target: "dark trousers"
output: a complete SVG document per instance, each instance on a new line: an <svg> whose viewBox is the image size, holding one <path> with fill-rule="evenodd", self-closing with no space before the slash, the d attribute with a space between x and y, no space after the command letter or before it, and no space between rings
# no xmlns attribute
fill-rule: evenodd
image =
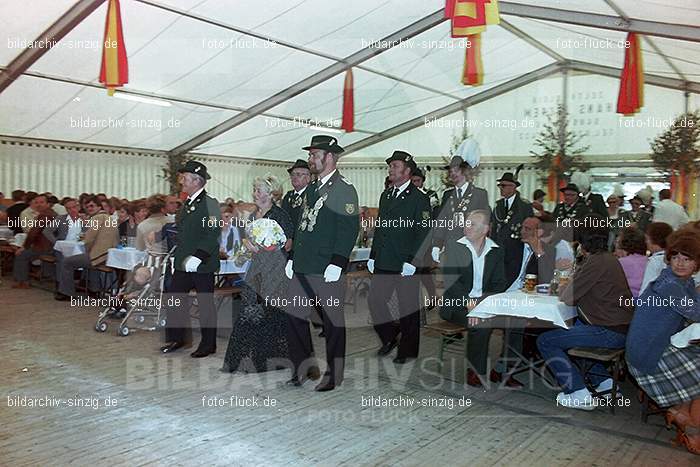
<svg viewBox="0 0 700 467"><path fill-rule="evenodd" d="M397 357L410 358L416 358L419 352L420 322L419 278L415 276L401 276L400 273L375 269L375 274L372 275L368 300L369 307L375 329L383 345L392 342L400 332L401 336L398 347ZM388 302L396 290L399 306L399 327L394 326L394 320L389 309Z"/></svg>
<svg viewBox="0 0 700 467"><path fill-rule="evenodd" d="M172 297L173 306L169 307L167 320L166 337L166 342L185 342L187 328L191 326L189 314L189 293L191 289L195 289L197 293L197 299L199 312L201 339L198 350L207 351L216 350L216 338L217 316L214 304L213 294L214 288L214 273L192 273L176 270L173 275L169 289L169 293Z"/></svg>
<svg viewBox="0 0 700 467"><path fill-rule="evenodd" d="M287 319L287 334L290 358L293 365L293 376L304 377L310 367L316 365L312 359L313 351L309 324L309 320L316 312L316 308L320 305L326 342L326 351L327 371L323 379L334 385L339 385L343 382L346 341L345 319L343 314L345 286L345 277L343 273L338 282L326 283L322 276L300 274L295 272L288 289L287 300L285 308Z"/></svg>
<svg viewBox="0 0 700 467"><path fill-rule="evenodd" d="M489 355L489 343L492 332L495 328L494 325L486 320L477 327L469 328L467 339L467 358L478 374L482 375L486 375L490 365L488 365ZM503 343L503 355L505 355L505 346L507 345L515 351L522 354L524 326L525 322L517 322L514 318L510 325L509 341ZM503 362L498 360L494 368L498 373L505 373L509 362ZM517 358L516 354L509 353L508 358L513 359Z"/></svg>
<svg viewBox="0 0 700 467"><path fill-rule="evenodd" d="M52 255L52 250L42 251L35 251L31 249L25 249L21 254L14 256L13 272L14 280L18 282L25 282L29 281L29 274L32 262L43 255Z"/></svg>

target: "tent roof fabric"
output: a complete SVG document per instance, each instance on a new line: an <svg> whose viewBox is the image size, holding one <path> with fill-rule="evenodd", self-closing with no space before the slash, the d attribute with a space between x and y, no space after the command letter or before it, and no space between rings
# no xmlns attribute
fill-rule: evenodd
<svg viewBox="0 0 700 467"><path fill-rule="evenodd" d="M697 93L700 88L700 7L695 0L561 0L515 0L499 2L503 24L489 27L482 40L485 81L480 87L462 86L460 78L464 55L464 39L450 39L448 23L443 19L444 0L357 0L350 2L319 0L269 0L262 9L257 1L220 2L213 0L122 0L121 5L130 70L130 82L117 95L126 99L110 98L97 81L107 1L101 0L53 0L33 9L14 1L0 3L0 25L8 37L0 53L0 134L179 152L191 152L293 161L312 134L340 125L344 71L353 67L356 109L355 132L338 135L342 145L355 152L417 128L411 125L441 110L441 117L495 97L555 72L576 71L609 76L623 66L625 32L635 28L645 32L642 50L647 83ZM60 41L42 55L33 56L28 44L57 29Z"/></svg>

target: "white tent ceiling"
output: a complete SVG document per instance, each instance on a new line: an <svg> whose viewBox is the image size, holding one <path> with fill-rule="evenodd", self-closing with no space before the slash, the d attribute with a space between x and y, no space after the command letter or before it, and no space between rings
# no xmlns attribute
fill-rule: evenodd
<svg viewBox="0 0 700 467"><path fill-rule="evenodd" d="M291 161L300 155L299 147L320 130L308 128L309 123L339 126L345 64L320 82L293 95L284 91L311 76L324 76L329 67L367 50L370 44L408 27L409 39L354 66L356 114L356 132L339 135L340 143L368 156L381 157L390 147L406 147L418 156L444 153L450 141L448 133L403 124L440 109L463 105L462 101L486 92L488 97L497 97L502 87L543 67L572 60L621 69L624 50L573 46L586 40L625 41L623 18L700 26L700 4L695 0L642 1L638 0L517 0L501 3L503 26L489 28L483 37L484 86L466 87L459 83L464 55L462 41L450 39L448 23L439 20L445 0L274 0L263 3L250 0L121 0L130 72L126 93L156 97L164 106L112 98L97 84L106 4L101 4L0 93L0 134L5 135L161 150L179 150L198 135L208 135L190 146L193 152ZM0 48L0 67L12 67L23 52L20 41L33 41L72 8L95 1L33 0L26 2L0 2L0 28L6 36ZM643 44L645 73L674 79L674 87L690 81L693 93L700 88L700 43L697 35L680 41L672 24L665 28L649 23L667 37L646 36ZM647 85L647 111L656 116L683 112L683 95ZM524 105L511 93L498 97L498 107L487 100L470 108L470 115L502 119ZM555 20L545 20L518 8L523 5L539 7ZM573 24L590 12L602 28ZM543 83L559 92L561 79L551 77ZM614 79L597 79L607 90L617 87ZM246 110L264 107L264 113L247 119ZM410 29L427 22L434 25L413 35ZM223 123L223 131L208 132ZM492 155L505 152L494 146ZM226 125L235 116L237 125Z"/></svg>

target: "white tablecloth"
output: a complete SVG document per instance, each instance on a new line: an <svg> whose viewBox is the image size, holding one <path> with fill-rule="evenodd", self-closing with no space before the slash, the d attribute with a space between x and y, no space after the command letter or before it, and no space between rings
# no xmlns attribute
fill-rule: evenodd
<svg viewBox="0 0 700 467"><path fill-rule="evenodd" d="M700 323L695 323L688 326L681 331L671 336L671 341L672 345L678 348L688 347L689 341L694 340L700 340Z"/></svg>
<svg viewBox="0 0 700 467"><path fill-rule="evenodd" d="M469 316L485 319L497 316L505 316L531 318L549 322L563 328L568 328L565 322L577 315L576 308L563 304L556 296L536 294L530 294L519 291L501 293L487 297L470 312Z"/></svg>
<svg viewBox="0 0 700 467"><path fill-rule="evenodd" d="M61 252L64 257L69 257L78 255L86 253L85 244L81 241L77 241L57 240L54 245L54 250Z"/></svg>
<svg viewBox="0 0 700 467"><path fill-rule="evenodd" d="M235 261L233 260L220 260L220 268L218 274L245 274L250 266L250 260L245 262L242 266L236 266Z"/></svg>
<svg viewBox="0 0 700 467"><path fill-rule="evenodd" d="M145 251L139 250L135 248L126 247L121 249L115 248L110 248L108 251L108 255L106 265L113 268L131 271L138 264L144 261L148 255Z"/></svg>
<svg viewBox="0 0 700 467"><path fill-rule="evenodd" d="M365 261L369 260L371 248L354 248L351 253L349 260L351 262L356 262Z"/></svg>

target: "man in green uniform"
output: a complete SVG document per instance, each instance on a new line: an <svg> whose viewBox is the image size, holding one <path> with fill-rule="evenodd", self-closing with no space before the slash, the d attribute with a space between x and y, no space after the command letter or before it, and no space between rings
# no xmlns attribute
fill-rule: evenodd
<svg viewBox="0 0 700 467"><path fill-rule="evenodd" d="M561 223L567 219L575 219L579 220L583 219L591 212L584 200L580 195L580 191L577 185L570 183L568 185L560 189L564 196L564 201L557 205L552 215L558 226L562 225Z"/></svg>
<svg viewBox="0 0 700 467"><path fill-rule="evenodd" d="M308 322L309 316L314 309L321 314L326 338L327 369L322 380L316 387L316 391L328 391L343 383L346 335L343 311L344 305L345 279L343 274L359 232L359 213L357 192L352 184L343 177L336 168L339 157L344 150L333 136L319 135L313 137L309 146L301 148L309 153L308 161L311 172L317 175L317 179L307 187L303 197L302 212L296 232L290 258L285 269L286 276L291 280L286 304L289 351L293 367L289 385L300 386L313 368L311 338Z"/></svg>
<svg viewBox="0 0 700 467"><path fill-rule="evenodd" d="M295 231L298 226L303 201L302 197L311 180L311 175L308 163L301 159L297 159L295 163L287 170L290 175L290 178L293 189L288 191L282 199L281 206L289 215L294 225Z"/></svg>
<svg viewBox="0 0 700 467"><path fill-rule="evenodd" d="M215 353L217 317L213 299L214 285L214 274L219 268L219 260L220 210L218 201L206 193L204 186L210 177L205 166L199 162L190 160L180 169L182 189L189 195L176 217L177 231L177 245L174 255L174 271L169 292L174 296L174 306L169 309L166 332L166 345L161 348L162 353L170 353L184 346L185 329L190 326L189 319L188 295L191 289L196 289L200 321L201 340L197 349L190 355L194 358L201 358Z"/></svg>
<svg viewBox="0 0 700 467"><path fill-rule="evenodd" d="M427 196L411 183L411 173L415 167L414 157L403 151L396 151L386 160L391 186L380 195L377 225L367 266L372 275L368 302L375 330L380 338L382 345L378 352L378 356L386 356L398 343L398 350L394 363L401 364L418 356L420 329L419 281L415 273L422 265L427 245L426 239L430 230L430 202ZM396 290L399 306L399 329L395 327L387 303Z"/></svg>
<svg viewBox="0 0 700 467"><path fill-rule="evenodd" d="M437 217L437 224L433 232L431 256L436 263L440 263L440 253L447 243L461 238L465 220L469 212L479 209L490 211L488 200L488 194L486 190L475 186L472 182L475 170L460 156L456 155L452 157L448 166L444 167L448 172L449 179L453 187L448 189L443 192L442 200Z"/></svg>

